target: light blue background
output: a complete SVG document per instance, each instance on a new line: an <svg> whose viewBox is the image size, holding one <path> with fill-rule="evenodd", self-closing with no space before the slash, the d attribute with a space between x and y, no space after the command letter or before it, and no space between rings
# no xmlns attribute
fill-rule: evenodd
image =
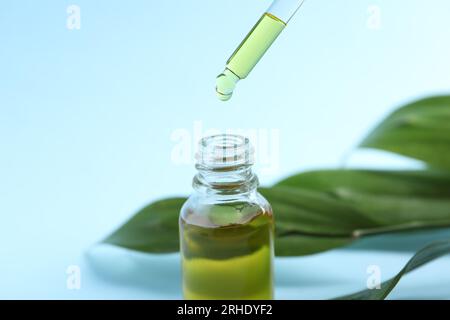
<svg viewBox="0 0 450 320"><path fill-rule="evenodd" d="M261 182L266 185L299 170L340 166L343 158L378 121L397 106L416 98L449 91L450 79L450 2L443 0L378 0L309 0L248 78L240 83L232 100L227 103L218 102L214 92L214 78L223 69L225 61L270 2L261 0L67 1L1 0L0 8L0 298L180 298L177 255L145 256L116 249L91 247L145 204L162 197L189 194L194 170L192 165L177 165L170 159L175 143L170 137L176 129L185 129L192 133L194 122L200 120L205 128L272 128L280 131L280 170L274 174L261 176ZM364 288L369 264L381 265L383 280L398 271L412 254L367 250L337 250L305 258L277 259L277 298L327 298ZM394 293L392 298L450 298L450 259L444 258L408 276ZM352 157L350 164L384 167L402 163L403 159L368 154ZM65 269L70 265L81 266L82 290L67 290ZM66 7L72 3L81 7L81 30L68 30ZM381 30L367 28L368 6L374 4L381 8ZM90 247L91 264L85 254Z"/></svg>

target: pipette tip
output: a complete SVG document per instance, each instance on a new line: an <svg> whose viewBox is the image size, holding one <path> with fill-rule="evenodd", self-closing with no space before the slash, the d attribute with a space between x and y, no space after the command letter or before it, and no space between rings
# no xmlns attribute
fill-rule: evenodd
<svg viewBox="0 0 450 320"><path fill-rule="evenodd" d="M224 72L219 75L216 79L216 92L219 99L223 101L226 101L230 99L232 95L236 85L236 83L241 79L228 69L225 69Z"/></svg>

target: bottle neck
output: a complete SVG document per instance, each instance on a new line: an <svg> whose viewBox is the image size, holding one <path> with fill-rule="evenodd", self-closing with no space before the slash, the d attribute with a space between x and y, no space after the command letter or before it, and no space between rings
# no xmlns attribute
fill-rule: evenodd
<svg viewBox="0 0 450 320"><path fill-rule="evenodd" d="M257 176L253 173L250 165L244 165L232 167L218 168L209 168L199 165L197 165L198 172L193 181L193 187L197 192L226 197L249 196L255 193L258 186L258 181Z"/></svg>
<svg viewBox="0 0 450 320"><path fill-rule="evenodd" d="M216 135L203 138L200 142L199 151L196 156L197 161L196 166L198 173L195 177L193 183L194 189L201 193L226 197L229 199L234 199L254 193L255 195L258 184L257 176L253 174L251 168L253 161L253 149L248 139L244 137L236 135Z"/></svg>

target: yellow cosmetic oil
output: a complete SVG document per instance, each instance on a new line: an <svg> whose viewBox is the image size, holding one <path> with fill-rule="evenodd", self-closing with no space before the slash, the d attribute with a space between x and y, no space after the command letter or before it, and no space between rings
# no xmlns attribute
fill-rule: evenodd
<svg viewBox="0 0 450 320"><path fill-rule="evenodd" d="M272 214L268 212L256 211L250 221L240 224L231 224L223 226L198 226L181 220L181 232L183 276L183 295L187 299L271 299L273 295L272 254L273 250L273 227ZM237 210L231 206L228 210L232 211Z"/></svg>
<svg viewBox="0 0 450 320"><path fill-rule="evenodd" d="M261 17L230 57L227 62L224 70L216 79L216 93L219 99L223 101L227 101L231 98L237 82L242 79L246 78L251 71L283 30L288 22L301 6L305 0L275 0L267 11Z"/></svg>
<svg viewBox="0 0 450 320"><path fill-rule="evenodd" d="M237 81L246 77L262 57L287 24L270 13L264 13L260 19L227 61L226 68L223 73L218 76L216 80L216 91L219 99L224 100L230 99Z"/></svg>
<svg viewBox="0 0 450 320"><path fill-rule="evenodd" d="M247 139L239 136L219 135L202 139L196 167L198 171L193 184L195 192L188 198L180 213L180 250L181 254L183 294L185 299L223 299L227 300L244 299L273 299L273 263L274 253L273 242L274 224L272 210L269 203L257 192L257 179L251 170L251 148Z"/></svg>

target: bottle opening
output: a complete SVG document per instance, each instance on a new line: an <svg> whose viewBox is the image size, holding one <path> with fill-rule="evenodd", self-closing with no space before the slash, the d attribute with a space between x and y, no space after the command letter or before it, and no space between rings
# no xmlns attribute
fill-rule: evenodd
<svg viewBox="0 0 450 320"><path fill-rule="evenodd" d="M197 166L213 169L221 169L232 168L240 166L250 166L253 164L254 150L248 138L238 135L223 134L219 135L216 135L205 137L200 140L198 151L196 155Z"/></svg>

